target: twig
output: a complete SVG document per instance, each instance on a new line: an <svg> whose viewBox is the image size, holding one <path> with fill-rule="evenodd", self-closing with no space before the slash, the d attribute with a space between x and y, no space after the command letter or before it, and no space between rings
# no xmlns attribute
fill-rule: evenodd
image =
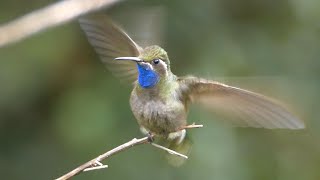
<svg viewBox="0 0 320 180"><path fill-rule="evenodd" d="M107 168L108 166L101 163L101 161L111 156L130 148L138 145L145 144L149 143L151 139L155 136L153 135L149 135L149 136L138 139L135 138L130 141L119 146L85 163L64 175L56 179L57 180L65 180L70 178L82 172L100 169ZM159 148L166 151L171 154L176 155L183 158L188 159L188 157L182 154L167 148L154 143L150 143L152 145L155 147ZM189 129L192 128L197 128L202 127L202 125L198 125L192 124L193 125L186 126L184 127Z"/></svg>
<svg viewBox="0 0 320 180"><path fill-rule="evenodd" d="M153 145L153 146L166 151L171 154L176 155L183 158L188 159L188 156L182 154L167 148L157 144L153 143L150 144Z"/></svg>
<svg viewBox="0 0 320 180"><path fill-rule="evenodd" d="M64 0L66 1L61 1L38 10L32 12L8 23L0 26L0 47L19 41L36 33L42 31L51 27L57 26L72 20L84 14L89 12L96 11L104 7L109 6L120 0Z"/></svg>
<svg viewBox="0 0 320 180"><path fill-rule="evenodd" d="M137 139L135 138L130 141L119 146L97 157L87 162L73 170L57 179L55 180L65 180L70 178L80 173L86 169L91 168L93 167L91 166L97 166L97 163L99 168L99 164L96 162L99 162L113 155L132 147L137 145L149 143L148 138L150 137L146 137L138 139Z"/></svg>
<svg viewBox="0 0 320 180"><path fill-rule="evenodd" d="M102 166L98 166L84 169L83 172L85 172L95 170L106 168L109 166L107 165L100 165Z"/></svg>
<svg viewBox="0 0 320 180"><path fill-rule="evenodd" d="M180 130L187 129L198 128L202 128L203 127L202 123L201 125L196 125L194 122L193 124L182 127Z"/></svg>

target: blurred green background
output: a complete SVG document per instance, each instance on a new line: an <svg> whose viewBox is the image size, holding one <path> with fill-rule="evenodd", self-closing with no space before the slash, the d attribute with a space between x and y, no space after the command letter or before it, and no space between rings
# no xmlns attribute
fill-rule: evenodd
<svg viewBox="0 0 320 180"><path fill-rule="evenodd" d="M164 152L147 145L136 147L112 157L103 163L110 165L108 169L80 174L74 179L137 179L141 180L186 179L249 180L320 180L320 121L318 120L320 103L319 93L320 85L320 2L316 0L179 0L156 1L144 0L131 0L113 6L103 11L108 13L122 25L133 38L148 34L154 43L160 43L167 51L171 60L173 72L178 75L192 74L213 79L219 77L231 84L263 93L285 102L300 117L306 121L307 129L298 131L254 129L250 128L233 128L214 120L215 116L207 114L195 107L191 112L188 121L204 124L206 128L189 130L194 143L193 150L186 164L178 168L171 167L165 160ZM35 35L21 42L0 49L0 169L1 179L51 179L56 178L98 155L135 137L141 137L137 124L130 110L128 102L131 87L122 84L107 71L87 41L77 22L69 23ZM55 2L43 0L20 1L16 0L2 0L0 8L0 23L4 23L37 9Z"/></svg>

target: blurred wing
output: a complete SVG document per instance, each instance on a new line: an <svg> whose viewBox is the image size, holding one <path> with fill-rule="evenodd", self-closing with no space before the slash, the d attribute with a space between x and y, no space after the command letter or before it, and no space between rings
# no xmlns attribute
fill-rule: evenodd
<svg viewBox="0 0 320 180"><path fill-rule="evenodd" d="M130 61L117 61L113 59L117 57L130 56L139 56L141 48L124 32L118 27L114 24L111 21L106 15L98 14L88 16L79 18L80 26L85 33L91 45L92 45L102 61L106 66L114 75L122 80L126 80L132 82L136 80L138 72L135 63Z"/></svg>
<svg viewBox="0 0 320 180"><path fill-rule="evenodd" d="M123 28L132 34L130 34L131 38L138 44L142 47L153 45L157 45L161 46L164 42L165 26L167 17L166 8L160 5L155 5L149 6L151 5L144 6L143 4L138 6L133 6L123 7L121 11L113 11L112 14L116 21L117 22L126 22Z"/></svg>
<svg viewBox="0 0 320 180"><path fill-rule="evenodd" d="M183 90L188 96L191 102L203 104L207 108L228 119L232 120L233 124L242 127L252 127L273 129L274 128L280 128L297 129L304 128L304 123L285 108L272 100L262 95L238 88L230 86L217 82L191 77L186 77L179 80Z"/></svg>

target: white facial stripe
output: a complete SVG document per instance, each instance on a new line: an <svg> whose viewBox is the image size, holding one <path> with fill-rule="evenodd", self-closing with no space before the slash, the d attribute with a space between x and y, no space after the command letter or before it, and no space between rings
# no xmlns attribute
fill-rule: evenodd
<svg viewBox="0 0 320 180"><path fill-rule="evenodd" d="M159 61L162 66L166 68L164 69L167 70L167 65L164 61L160 59L160 61Z"/></svg>
<svg viewBox="0 0 320 180"><path fill-rule="evenodd" d="M160 59L160 63L164 68L166 75L167 77L168 75L168 70L167 72L168 67L166 63Z"/></svg>
<svg viewBox="0 0 320 180"><path fill-rule="evenodd" d="M153 70L153 68L151 64L149 63L142 62L142 64L146 65L148 68L148 70Z"/></svg>

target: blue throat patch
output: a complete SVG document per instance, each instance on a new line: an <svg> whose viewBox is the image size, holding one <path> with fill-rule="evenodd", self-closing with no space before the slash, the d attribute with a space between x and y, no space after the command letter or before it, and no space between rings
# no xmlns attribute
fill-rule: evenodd
<svg viewBox="0 0 320 180"><path fill-rule="evenodd" d="M141 65L137 63L138 73L139 73L138 77L138 81L141 87L146 88L151 88L155 86L159 81L159 75L154 71Z"/></svg>

